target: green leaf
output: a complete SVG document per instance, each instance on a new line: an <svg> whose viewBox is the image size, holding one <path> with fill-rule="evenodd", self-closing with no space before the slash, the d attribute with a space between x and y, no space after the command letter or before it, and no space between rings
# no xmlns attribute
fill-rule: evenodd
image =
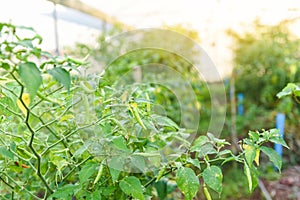
<svg viewBox="0 0 300 200"><path fill-rule="evenodd" d="M216 154L217 152L213 145L211 143L207 143L201 146L194 146L189 150L192 152L197 152L199 153L199 157L204 157L205 155L212 154Z"/></svg>
<svg viewBox="0 0 300 200"><path fill-rule="evenodd" d="M112 138L112 142L113 146L119 150L121 150L125 152L131 152L130 148L129 150L126 144L126 140L122 137L124 136L115 136Z"/></svg>
<svg viewBox="0 0 300 200"><path fill-rule="evenodd" d="M201 169L200 163L198 159L193 159L189 157L188 157L186 161L191 164L198 168L199 169Z"/></svg>
<svg viewBox="0 0 300 200"><path fill-rule="evenodd" d="M300 87L297 85L293 83L288 83L286 87L284 88L283 89L283 90L276 95L279 98L281 98L285 96L291 95L293 94L297 96L299 95Z"/></svg>
<svg viewBox="0 0 300 200"><path fill-rule="evenodd" d="M216 137L211 133L207 133L208 138L215 144L217 144L218 147L223 147L225 145L229 145L231 144L224 139L220 139Z"/></svg>
<svg viewBox="0 0 300 200"><path fill-rule="evenodd" d="M288 145L286 143L283 138L279 136L280 137L272 137L268 140L270 141L277 144L280 144L285 147L289 149Z"/></svg>
<svg viewBox="0 0 300 200"><path fill-rule="evenodd" d="M195 147L193 148L200 147L206 143L210 142L208 141L210 140L206 137L208 136L204 136L202 135L200 136L195 140L193 145L192 148Z"/></svg>
<svg viewBox="0 0 300 200"><path fill-rule="evenodd" d="M115 183L118 179L121 171L118 170L110 167L109 168L110 173L113 183Z"/></svg>
<svg viewBox="0 0 300 200"><path fill-rule="evenodd" d="M220 151L218 154L218 156L220 156L228 154L232 154L232 151L228 149L227 149Z"/></svg>
<svg viewBox="0 0 300 200"><path fill-rule="evenodd" d="M248 181L249 191L251 192L255 189L258 184L258 177L256 168L252 165L252 167L249 167L249 166L245 161L244 166L244 172L246 176Z"/></svg>
<svg viewBox="0 0 300 200"><path fill-rule="evenodd" d="M161 180L157 182L155 182L154 186L157 192L159 199L165 199L167 195L167 182L165 180Z"/></svg>
<svg viewBox="0 0 300 200"><path fill-rule="evenodd" d="M74 158L76 158L80 156L88 149L89 145L82 145L81 147L77 149L73 155Z"/></svg>
<svg viewBox="0 0 300 200"><path fill-rule="evenodd" d="M167 184L167 194L169 194L173 192L173 190L174 192L176 188L177 190L177 186L176 182L172 181L168 181Z"/></svg>
<svg viewBox="0 0 300 200"><path fill-rule="evenodd" d="M131 177L126 177L120 181L119 185L121 189L125 194L130 195L135 198L137 199L144 200L143 189L143 188L139 179L133 176L129 176Z"/></svg>
<svg viewBox="0 0 300 200"><path fill-rule="evenodd" d="M10 65L8 63L4 62L0 62L0 68L2 68L6 70L9 70L10 69Z"/></svg>
<svg viewBox="0 0 300 200"><path fill-rule="evenodd" d="M251 139L253 139L253 141L258 141L259 137L259 133L258 133L254 131L249 131L249 133L248 134Z"/></svg>
<svg viewBox="0 0 300 200"><path fill-rule="evenodd" d="M8 158L13 159L14 158L14 154L6 149L5 147L0 147L0 155L1 155Z"/></svg>
<svg viewBox="0 0 300 200"><path fill-rule="evenodd" d="M278 169L280 172L282 165L282 160L279 154L273 149L268 147L262 146L260 148L262 152L266 154L269 158L272 163L273 161L273 163Z"/></svg>
<svg viewBox="0 0 300 200"><path fill-rule="evenodd" d="M20 64L18 72L22 82L24 83L25 87L28 91L30 95L31 101L33 100L39 88L42 83L42 78L40 70L37 67L35 63L31 62L26 62L28 63L24 63Z"/></svg>
<svg viewBox="0 0 300 200"><path fill-rule="evenodd" d="M98 190L94 191L94 192L90 194L90 198L88 199L93 200L101 200L101 194L99 190Z"/></svg>
<svg viewBox="0 0 300 200"><path fill-rule="evenodd" d="M286 143L282 137L281 138L280 131L277 129L272 129L267 132L269 135L268 134L269 141L274 142L272 143L280 144L289 149L288 145Z"/></svg>
<svg viewBox="0 0 300 200"><path fill-rule="evenodd" d="M79 177L80 183L83 183L87 181L91 176L92 175L94 174L97 166L97 164L92 162L89 162L85 164L82 168L79 173Z"/></svg>
<svg viewBox="0 0 300 200"><path fill-rule="evenodd" d="M176 182L178 187L182 192L185 196L184 200L191 200L195 197L200 186L199 180L198 178L192 169L184 167L178 170L176 174Z"/></svg>
<svg viewBox="0 0 300 200"><path fill-rule="evenodd" d="M178 130L179 130L179 126L173 121L169 118L167 117L154 114L153 116L152 114L152 116L158 125L163 126L173 127L177 129Z"/></svg>
<svg viewBox="0 0 300 200"><path fill-rule="evenodd" d="M251 167L256 155L256 151L255 147L248 145L247 145L244 151L246 160L249 166Z"/></svg>
<svg viewBox="0 0 300 200"><path fill-rule="evenodd" d="M76 185L68 184L64 186L60 188L59 188L51 195L46 199L50 199L49 200L53 198L64 199L70 199L71 196L75 194L80 187L80 185Z"/></svg>
<svg viewBox="0 0 300 200"><path fill-rule="evenodd" d="M142 172L144 172L146 169L145 157L143 156L136 155L132 155L130 158L133 165L137 168Z"/></svg>
<svg viewBox="0 0 300 200"><path fill-rule="evenodd" d="M69 72L63 68L61 67L58 67L48 70L49 74L51 75L60 83L69 91L70 91L71 81L71 77Z"/></svg>
<svg viewBox="0 0 300 200"><path fill-rule="evenodd" d="M208 185L206 186L208 186L215 191L220 195L222 191L222 183L223 175L221 169L218 167L213 165L213 166L208 167L204 170L202 174L204 182Z"/></svg>
<svg viewBox="0 0 300 200"><path fill-rule="evenodd" d="M108 159L108 166L111 168L121 171L123 170L123 167L127 156L125 156L121 154L120 156L113 156L112 158Z"/></svg>
<svg viewBox="0 0 300 200"><path fill-rule="evenodd" d="M166 168L164 167L162 167L158 172L157 174L156 181L157 182L164 176L166 172Z"/></svg>
<svg viewBox="0 0 300 200"><path fill-rule="evenodd" d="M105 187L101 187L101 193L103 196L107 197L111 196L112 192L113 194L116 189L116 187L114 186L103 186ZM104 198L106 199L108 198Z"/></svg>

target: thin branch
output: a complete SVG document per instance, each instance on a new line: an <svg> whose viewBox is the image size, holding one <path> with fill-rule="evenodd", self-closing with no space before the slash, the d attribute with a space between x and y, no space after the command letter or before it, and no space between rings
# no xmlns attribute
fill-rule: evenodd
<svg viewBox="0 0 300 200"><path fill-rule="evenodd" d="M60 90L65 86L60 86L62 87L59 87L51 92L47 94L46 94L44 99L39 96L41 99L35 103L35 104L31 106L31 110L32 109L38 105L45 100L47 100L47 96L48 97Z"/></svg>
<svg viewBox="0 0 300 200"><path fill-rule="evenodd" d="M76 165L75 166L75 167L70 170L68 174L66 174L66 177L65 175L61 181L62 182L64 182L76 169L89 160L93 158L93 156L90 156L84 160Z"/></svg>
<svg viewBox="0 0 300 200"><path fill-rule="evenodd" d="M20 189L24 190L33 197L37 199L41 199L41 198L35 195L27 189L25 189L27 188L20 185L11 177L7 174L5 173L1 173L4 175L12 182L16 185L16 187L20 188Z"/></svg>
<svg viewBox="0 0 300 200"><path fill-rule="evenodd" d="M59 139L60 138L56 132L50 127L46 125L44 124L46 124L41 117L39 117L32 113L32 115L33 115L38 118L43 125L45 125L45 128L57 139ZM65 148L67 148L70 156L73 157L73 153L72 153L68 144L64 141L62 142Z"/></svg>
<svg viewBox="0 0 300 200"><path fill-rule="evenodd" d="M21 114L14 111L9 108L9 106L4 104L0 102L0 106L4 107L4 109L17 116L21 118L22 120L23 118Z"/></svg>
<svg viewBox="0 0 300 200"><path fill-rule="evenodd" d="M154 182L156 181L157 177L155 177L153 178L144 185L145 188L149 186ZM175 168L171 168L170 170L164 173L162 177L167 175L174 171L175 170L177 169Z"/></svg>
<svg viewBox="0 0 300 200"><path fill-rule="evenodd" d="M0 87L8 91L16 97L18 97L18 95L13 92L14 91L8 88L3 85L0 85Z"/></svg>
<svg viewBox="0 0 300 200"><path fill-rule="evenodd" d="M296 95L292 95L295 101L299 104L300 104L300 100L298 99Z"/></svg>
<svg viewBox="0 0 300 200"><path fill-rule="evenodd" d="M76 102L75 103L70 105L62 112L60 116L59 116L55 119L46 123L47 124L44 124L37 128L35 131L36 132L40 131L41 129L47 126L49 126L54 123L56 122L66 114L72 107L73 106L79 103L81 100L80 100Z"/></svg>
<svg viewBox="0 0 300 200"><path fill-rule="evenodd" d="M5 180L0 176L0 180L9 187L13 190L14 190L14 187Z"/></svg>
<svg viewBox="0 0 300 200"><path fill-rule="evenodd" d="M63 141L71 136L77 132L83 129L93 126L97 124L103 120L105 119L100 119L98 120L93 123L80 127L77 128L69 133L65 136L62 136L62 138L46 148L41 154L42 155L43 155L47 152L52 148Z"/></svg>
<svg viewBox="0 0 300 200"><path fill-rule="evenodd" d="M21 87L21 90L19 98L21 102L25 108L27 112L25 122L26 125L31 134L30 140L28 144L28 146L32 152L35 156L37 160L37 170L36 172L39 177L50 193L53 193L53 190L52 190L47 182L41 172L41 157L39 153L37 152L33 146L33 141L35 136L35 132L32 128L29 123L30 109L26 106L24 101L22 100L22 96L24 91L24 87L16 78L12 72L12 75L16 81L20 83Z"/></svg>

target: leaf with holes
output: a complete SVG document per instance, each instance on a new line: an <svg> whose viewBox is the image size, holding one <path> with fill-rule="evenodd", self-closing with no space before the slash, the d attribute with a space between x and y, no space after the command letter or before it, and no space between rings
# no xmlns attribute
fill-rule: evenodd
<svg viewBox="0 0 300 200"><path fill-rule="evenodd" d="M185 196L185 200L192 200L195 196L200 186L199 180L198 178L192 169L184 167L185 168L181 168L177 171L176 178L176 182L178 187L182 192Z"/></svg>
<svg viewBox="0 0 300 200"><path fill-rule="evenodd" d="M222 172L220 168L216 166L210 166L205 169L202 174L204 181L207 185L208 186L215 191L220 195L222 191L222 182L223 176Z"/></svg>
<svg viewBox="0 0 300 200"><path fill-rule="evenodd" d="M129 176L131 177L125 177L125 178L121 180L119 185L121 189L125 194L130 195L135 198L140 200L144 200L143 189L143 188L139 179L133 176Z"/></svg>

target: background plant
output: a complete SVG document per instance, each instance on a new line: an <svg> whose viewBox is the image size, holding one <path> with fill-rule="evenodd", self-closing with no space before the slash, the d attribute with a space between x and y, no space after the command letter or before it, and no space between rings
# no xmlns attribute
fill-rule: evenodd
<svg viewBox="0 0 300 200"><path fill-rule="evenodd" d="M299 136L298 132L299 126L298 120L299 116L299 105L290 98L277 99L276 94L286 85L291 82L299 82L299 74L300 70L299 66L299 39L289 31L295 21L287 20L275 25L269 26L264 25L258 21L255 21L252 26L243 33L238 33L231 31L228 32L234 38L234 48L233 46L235 68L234 72L236 93L244 93L245 97L244 103L245 109L244 116L238 118L237 128L240 135L250 129L270 128L274 126L274 121L276 114L280 112L286 114L285 129L285 135L288 143L293 153L286 155L288 162L294 164L299 163L297 150L299 146Z"/></svg>

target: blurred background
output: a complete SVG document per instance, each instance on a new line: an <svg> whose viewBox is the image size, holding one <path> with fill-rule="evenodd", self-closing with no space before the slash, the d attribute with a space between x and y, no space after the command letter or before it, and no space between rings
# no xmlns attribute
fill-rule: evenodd
<svg viewBox="0 0 300 200"><path fill-rule="evenodd" d="M256 189L253 195L248 193L246 180L242 178L242 170L236 170L239 166L225 166L226 171L222 199L262 199L270 197L274 199L300 199L300 123L300 106L292 98L288 97L279 100L276 96L289 82L300 82L300 0L278 0L274 1L248 0L241 1L231 0L162 0L158 1L136 0L112 0L108 1L100 0L96 1L88 0L11 0L1 4L0 9L0 21L13 24L33 27L44 39L42 47L47 50L59 55L67 54L82 58L89 54L89 60L93 65L102 66L110 55L103 48L103 43L108 38L124 31L146 28L162 28L175 31L187 36L201 45L216 65L226 87L227 101L227 113L225 123L221 137L229 139L233 143L238 139L245 137L249 130L258 130L271 128L279 126L276 116L283 113L284 121L279 122L284 124L284 137L290 147L290 151L283 149L283 173L281 177L276 174L272 165L262 156L262 162L266 162L260 174L262 187ZM199 132L203 133L210 119L210 96L204 83L200 83L196 80L193 85L195 89L199 103L198 108L201 113L201 118ZM132 68L138 64L157 62L167 63L170 58L163 53L146 52L146 54L125 57L121 64ZM169 117L178 123L176 102L171 99L166 108ZM181 63L187 77L192 76L189 67ZM112 77L121 71L111 73ZM122 48L116 44L115 48Z"/></svg>

